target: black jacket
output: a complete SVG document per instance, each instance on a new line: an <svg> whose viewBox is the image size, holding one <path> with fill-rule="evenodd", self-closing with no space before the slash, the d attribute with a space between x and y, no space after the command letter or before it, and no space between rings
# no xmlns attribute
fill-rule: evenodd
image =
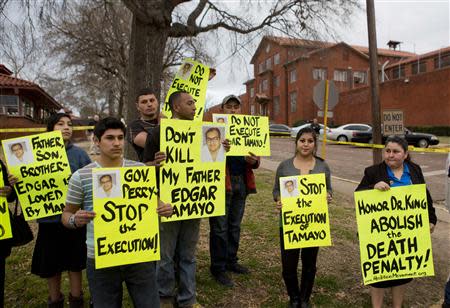
<svg viewBox="0 0 450 308"><path fill-rule="evenodd" d="M389 180L387 172L387 166L385 162L381 162L383 163L366 168L364 172L364 176L360 183L356 189L356 191L374 189L374 185L380 181L383 181L389 184ZM425 184L425 180L420 166L412 162L405 162L408 166L410 172L411 180L413 184ZM429 222L435 225L437 221L437 219L433 205L433 201L429 192L427 188L426 190L428 207Z"/></svg>

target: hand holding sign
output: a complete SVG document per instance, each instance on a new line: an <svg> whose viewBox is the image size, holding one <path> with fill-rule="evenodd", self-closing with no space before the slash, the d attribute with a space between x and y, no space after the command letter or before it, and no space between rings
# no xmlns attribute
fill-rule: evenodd
<svg viewBox="0 0 450 308"><path fill-rule="evenodd" d="M159 200L158 199L158 203L157 212L159 216L170 217L173 213L173 207L168 203L164 203L163 201Z"/></svg>
<svg viewBox="0 0 450 308"><path fill-rule="evenodd" d="M96 217L96 213L92 211L81 210L80 208L74 215L74 220L75 224L77 227L81 227L87 224Z"/></svg>

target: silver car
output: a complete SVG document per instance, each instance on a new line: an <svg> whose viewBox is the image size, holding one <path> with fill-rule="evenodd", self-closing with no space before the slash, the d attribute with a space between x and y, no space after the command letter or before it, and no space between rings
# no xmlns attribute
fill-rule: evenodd
<svg viewBox="0 0 450 308"><path fill-rule="evenodd" d="M367 131L371 129L371 126L366 124L350 123L352 124L348 124L342 125L336 128L329 129L327 132L327 139L341 141L345 142L350 141L355 133L363 131Z"/></svg>

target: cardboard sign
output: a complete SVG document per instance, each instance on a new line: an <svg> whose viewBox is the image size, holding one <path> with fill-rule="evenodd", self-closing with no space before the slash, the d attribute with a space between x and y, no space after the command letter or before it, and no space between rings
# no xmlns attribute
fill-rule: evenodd
<svg viewBox="0 0 450 308"><path fill-rule="evenodd" d="M168 218L161 218L162 222L225 215L225 151L221 143L225 137L225 128L223 124L167 119L161 119L161 151L166 152L166 160L160 170L160 197L163 202L170 203L174 208L174 214Z"/></svg>
<svg viewBox="0 0 450 308"><path fill-rule="evenodd" d="M209 67L191 59L185 59L182 64L173 81L167 94L165 102L162 111L163 116L170 119L172 116L168 103L168 99L172 93L182 90L187 92L191 95L195 102L196 110L196 114L193 121L202 121L205 107L206 93L209 77Z"/></svg>
<svg viewBox="0 0 450 308"><path fill-rule="evenodd" d="M121 168L93 168L93 208L96 215L94 221L94 238L95 264L96 268L103 268L121 265L160 260L159 230L158 215L156 211L157 205L157 192L155 172L155 167L125 167Z"/></svg>
<svg viewBox="0 0 450 308"><path fill-rule="evenodd" d="M383 135L387 136L392 135L403 135L405 134L404 129L404 122L403 111L401 110L386 110L384 111L383 112Z"/></svg>
<svg viewBox="0 0 450 308"><path fill-rule="evenodd" d="M0 196L0 240L9 239L7 238L12 238L12 234L10 218L8 205L7 198L2 196ZM0 167L0 187L4 187L4 186L2 170Z"/></svg>
<svg viewBox="0 0 450 308"><path fill-rule="evenodd" d="M64 208L68 186L68 180L71 175L70 165L69 165L63 139L60 131L54 131L46 133L5 140L2 143L3 148L9 172L14 175L20 180L14 185L26 220L29 220L61 214Z"/></svg>
<svg viewBox="0 0 450 308"><path fill-rule="evenodd" d="M262 116L241 115L233 114L213 114L213 122L226 124L227 131L226 135L230 142L231 146L230 151L226 154L229 156L244 156L249 154L250 152L258 156L270 156L270 146L269 125L269 121L268 117Z"/></svg>
<svg viewBox="0 0 450 308"><path fill-rule="evenodd" d="M325 174L309 174L311 175L283 177L280 178L280 189L282 205L282 224L284 243L285 249L293 249L309 247L330 246L331 240L327 199L327 191Z"/></svg>
<svg viewBox="0 0 450 308"><path fill-rule="evenodd" d="M361 266L364 284L374 283L380 281L428 276L434 276L434 271L430 231L428 216L428 207L426 195L426 184L393 187L388 191L371 190L355 192L355 204L360 246Z"/></svg>

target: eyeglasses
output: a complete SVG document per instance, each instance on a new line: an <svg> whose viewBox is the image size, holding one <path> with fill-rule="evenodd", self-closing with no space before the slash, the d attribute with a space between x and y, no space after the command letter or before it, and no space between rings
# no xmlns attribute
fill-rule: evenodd
<svg viewBox="0 0 450 308"><path fill-rule="evenodd" d="M208 138L207 136L206 141L208 143L215 143L219 141L221 139L218 137Z"/></svg>

